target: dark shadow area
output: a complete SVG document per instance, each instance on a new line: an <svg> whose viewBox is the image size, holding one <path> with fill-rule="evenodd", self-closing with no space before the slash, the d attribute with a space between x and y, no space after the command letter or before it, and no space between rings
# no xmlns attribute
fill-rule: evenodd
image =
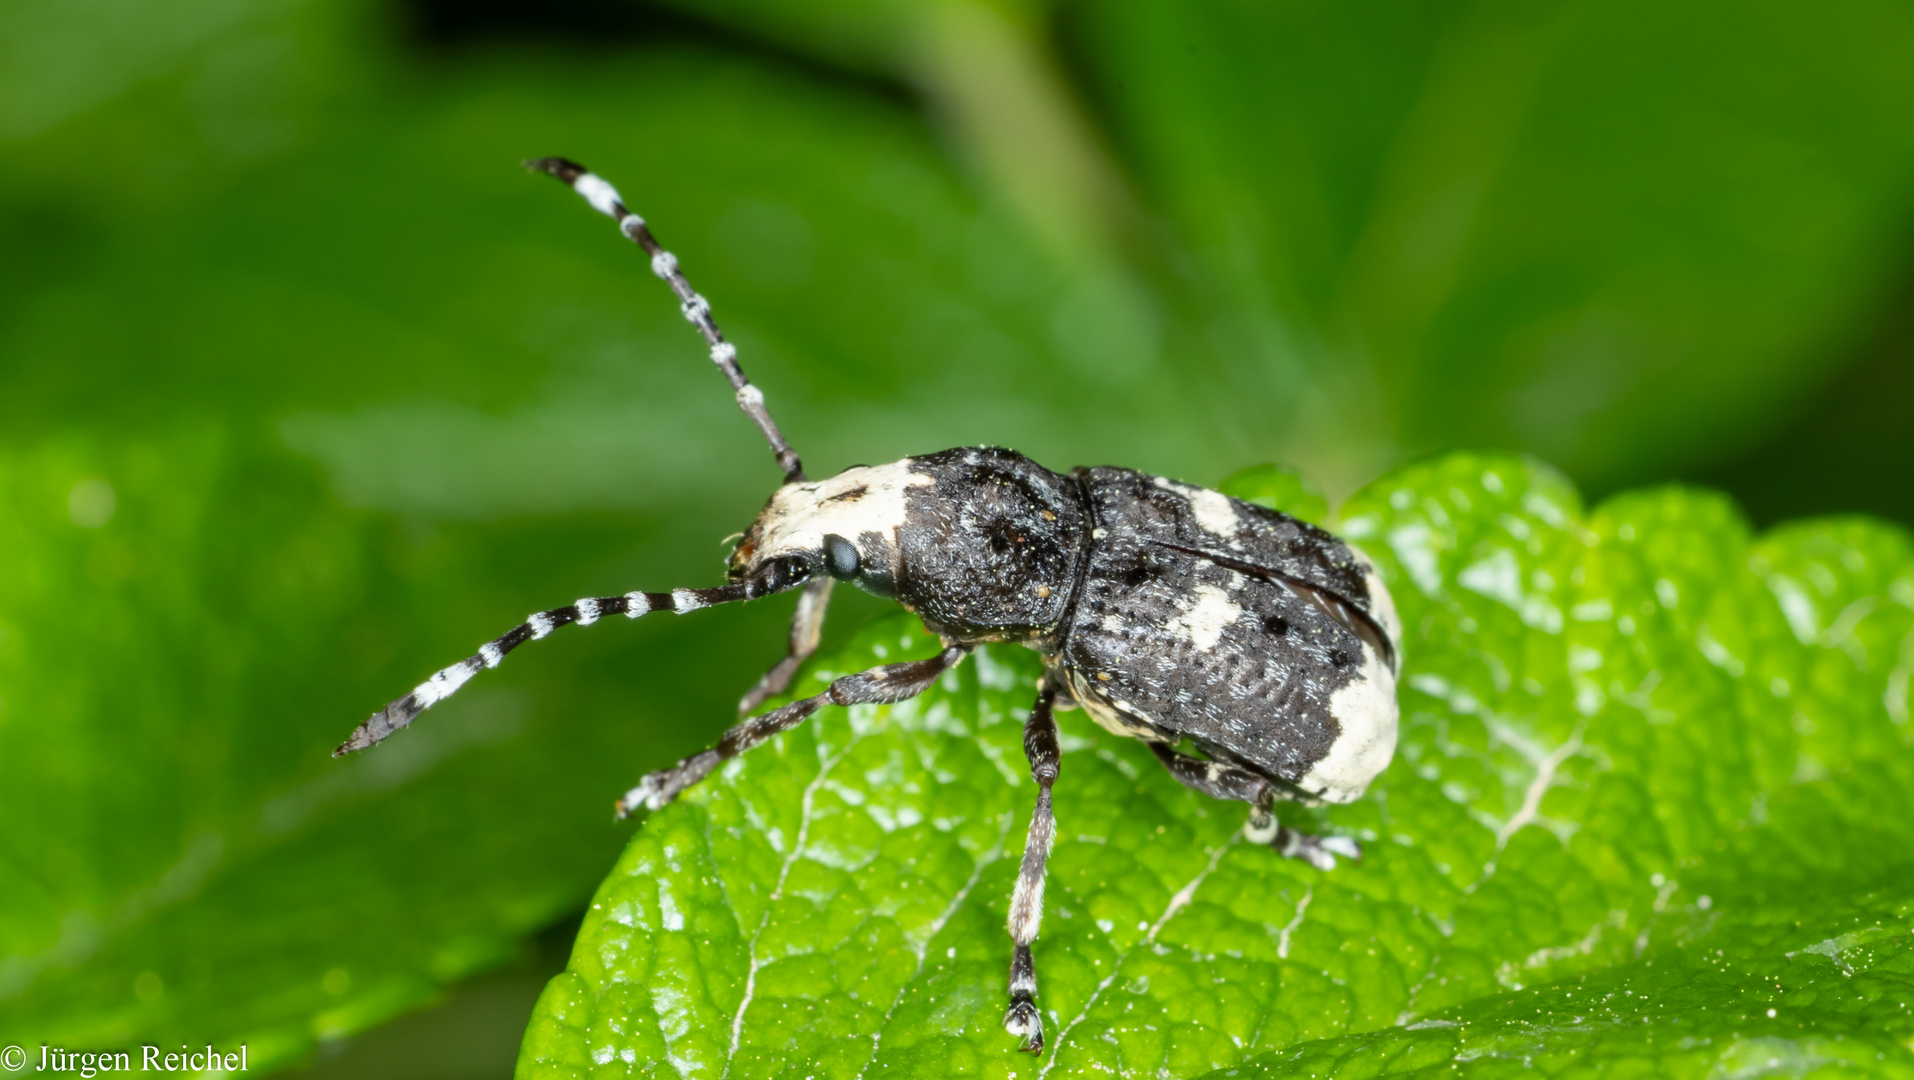
<svg viewBox="0 0 1914 1080"><path fill-rule="evenodd" d="M512 1077L522 1037L533 1006L547 982L564 969L585 912L581 911L533 937L518 961L452 988L440 1005L407 1014L356 1036L321 1045L314 1062L288 1073L311 1080L482 1080Z"/></svg>
<svg viewBox="0 0 1914 1080"><path fill-rule="evenodd" d="M1873 329L1821 387L1806 392L1772 427L1767 435L1738 455L1693 477L1696 482L1731 493L1760 528L1802 517L1865 513L1914 527L1914 273L1910 273L1881 308Z"/></svg>
<svg viewBox="0 0 1914 1080"><path fill-rule="evenodd" d="M744 34L727 25L642 0L555 0L546 4L496 0L400 0L395 6L406 45L417 52L443 54L474 46L548 44L568 50L606 52L635 48L672 47L724 53L770 65L854 92L872 95L913 110L921 101L907 85L868 72L837 65L815 55L784 47L770 37Z"/></svg>
<svg viewBox="0 0 1914 1080"><path fill-rule="evenodd" d="M408 0L400 5L411 46L430 48L450 48L479 41L521 42L539 40L586 48L608 48L660 42L682 42L689 38L710 39L716 33L713 28L678 14L629 0L563 0L553 3L527 3L510 0Z"/></svg>

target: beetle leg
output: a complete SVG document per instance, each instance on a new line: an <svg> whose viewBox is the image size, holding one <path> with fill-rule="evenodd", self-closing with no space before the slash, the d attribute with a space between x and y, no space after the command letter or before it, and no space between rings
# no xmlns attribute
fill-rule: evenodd
<svg viewBox="0 0 1914 1080"><path fill-rule="evenodd" d="M967 646L951 646L933 658L879 666L834 680L823 692L746 720L726 731L717 746L647 775L617 803L616 814L621 818L642 806L652 810L661 809L685 789L701 781L721 763L747 751L783 731L793 728L825 705L891 704L912 698L928 689L943 672L959 663L969 650Z"/></svg>
<svg viewBox="0 0 1914 1080"><path fill-rule="evenodd" d="M741 700L738 709L739 715L745 715L762 705L764 701L785 691L799 667L818 647L830 594L835 579L826 576L813 579L800 592L790 631L787 655L771 668Z"/></svg>
<svg viewBox="0 0 1914 1080"><path fill-rule="evenodd" d="M1055 820L1052 808L1052 788L1060 769L1060 747L1053 712L1056 690L1045 680L1024 727L1024 748L1038 789L1019 874L1010 905L1008 928L1014 947L1008 985L1011 1002L1004 1019L1005 1029L1023 1039L1023 1049L1037 1054L1044 1046L1041 1018L1033 1002L1038 987L1031 948L1041 922L1046 862L1055 839Z"/></svg>
<svg viewBox="0 0 1914 1080"><path fill-rule="evenodd" d="M1219 799L1251 803L1251 812L1243 833L1250 842L1268 845L1286 857L1299 858L1324 871L1335 868L1337 855L1359 861L1361 848L1352 838L1334 836L1312 836L1279 824L1271 808L1276 799L1290 797L1265 778L1246 769L1182 754L1164 744L1150 743L1150 748L1173 776L1187 787Z"/></svg>

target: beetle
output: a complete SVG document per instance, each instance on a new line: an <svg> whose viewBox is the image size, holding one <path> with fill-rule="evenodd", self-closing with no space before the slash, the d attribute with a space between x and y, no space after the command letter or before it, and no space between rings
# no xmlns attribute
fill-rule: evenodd
<svg viewBox="0 0 1914 1080"><path fill-rule="evenodd" d="M776 457L785 478L735 545L722 586L588 598L532 616L369 717L334 753L340 757L383 740L526 641L543 638L561 626L668 610L677 614L799 590L786 654L740 701L742 720L707 750L646 776L617 802L617 815L661 808L728 760L797 725L824 705L891 704L917 696L983 642L1018 642L1041 653L1044 669L1022 736L1037 795L1007 922L1013 946L1004 1027L1033 1052L1044 1047L1032 948L1041 920L1046 861L1056 835L1051 793L1061 766L1055 711L1081 707L1101 728L1143 741L1177 781L1205 795L1249 804L1245 838L1326 870L1361 851L1349 838L1306 835L1277 823L1274 802L1345 803L1358 799L1394 756L1401 627L1388 591L1368 558L1330 533L1288 515L1165 478L1113 466L1055 473L1006 448L962 447L810 480L711 317L710 307L611 184L572 161L553 157L523 163L562 180L644 249ZM832 586L841 580L917 614L943 647L936 655L839 677L823 692L756 715L751 712L784 689L818 643Z"/></svg>

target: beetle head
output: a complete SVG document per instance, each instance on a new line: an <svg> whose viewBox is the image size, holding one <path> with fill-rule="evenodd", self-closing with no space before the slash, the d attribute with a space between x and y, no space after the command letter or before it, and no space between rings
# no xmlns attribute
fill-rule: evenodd
<svg viewBox="0 0 1914 1080"><path fill-rule="evenodd" d="M893 597L899 566L899 531L909 515L909 490L932 485L932 476L912 471L910 459L885 465L854 467L826 480L786 483L773 495L730 555L729 573L733 582L756 578L783 589L823 574L851 582L876 595Z"/></svg>

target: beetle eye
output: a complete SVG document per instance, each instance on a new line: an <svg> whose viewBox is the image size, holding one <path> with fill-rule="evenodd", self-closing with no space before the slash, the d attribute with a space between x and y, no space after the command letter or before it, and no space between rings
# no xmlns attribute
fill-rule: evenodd
<svg viewBox="0 0 1914 1080"><path fill-rule="evenodd" d="M834 534L826 534L822 540L827 571L836 579L845 580L855 576L859 567L859 554L855 546L844 537Z"/></svg>

